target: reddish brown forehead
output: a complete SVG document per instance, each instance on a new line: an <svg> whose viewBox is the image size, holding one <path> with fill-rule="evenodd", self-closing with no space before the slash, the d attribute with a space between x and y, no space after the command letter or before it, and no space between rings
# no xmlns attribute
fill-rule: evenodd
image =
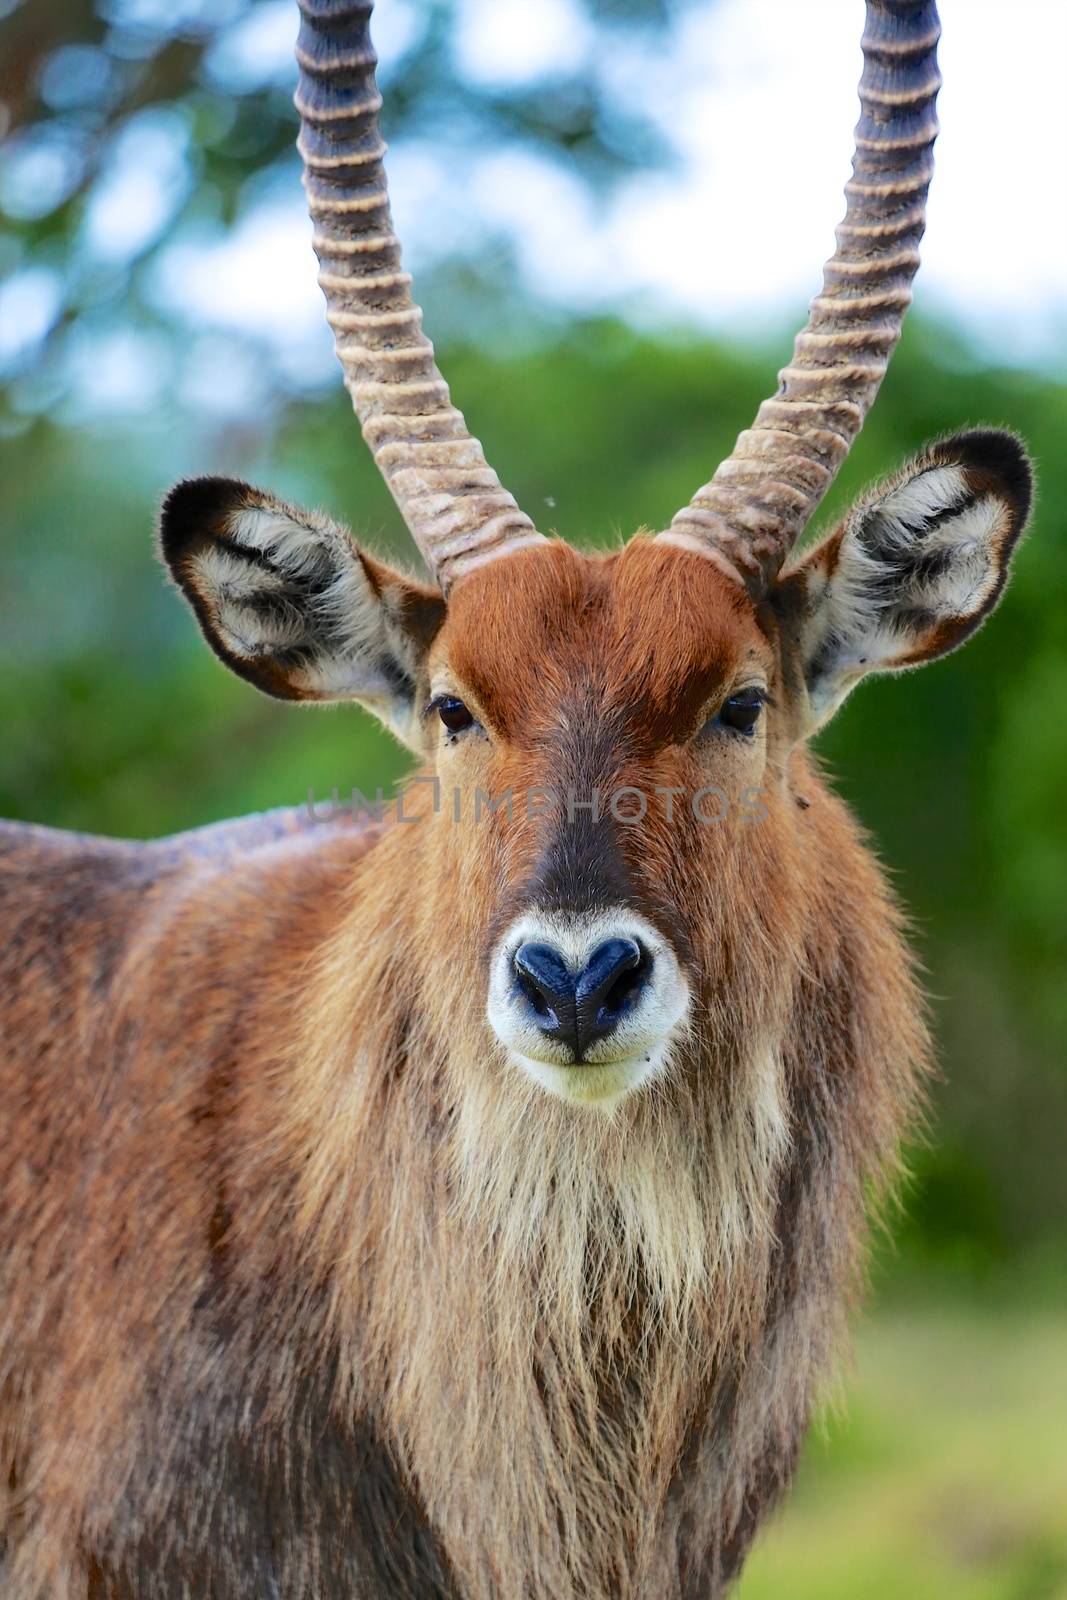
<svg viewBox="0 0 1067 1600"><path fill-rule="evenodd" d="M540 708L558 704L576 692L602 698L605 710L625 706L665 732L691 723L705 701L749 662L766 666L770 657L747 596L703 556L638 536L621 551L605 556L588 556L555 542L519 553L475 571L455 590L435 654L446 660L458 683L473 691L486 715L503 734L515 738Z"/></svg>

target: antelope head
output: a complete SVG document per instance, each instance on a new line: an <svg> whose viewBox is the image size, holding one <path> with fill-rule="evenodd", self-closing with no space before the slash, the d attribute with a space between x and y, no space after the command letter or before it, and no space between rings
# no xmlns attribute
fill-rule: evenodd
<svg viewBox="0 0 1067 1600"><path fill-rule="evenodd" d="M358 546L342 526L238 482L204 478L177 485L162 509L161 552L214 650L230 668L269 694L300 701L357 700L379 715L468 806L463 827L446 803L422 833L425 871L449 884L453 931L437 979L480 1028L494 1057L563 1098L610 1104L676 1064L707 1031L758 1033L781 1006L782 972L800 962L800 929L829 826L805 805L802 745L865 675L917 666L959 646L997 605L1029 507L1032 474L1022 445L1006 432L973 431L935 442L893 478L868 492L836 528L795 558L792 551L863 424L899 335L918 259L936 128L938 18L932 0L868 0L855 160L837 245L790 364L729 457L658 536L640 534L615 553L586 555L537 531L487 464L437 369L390 222L367 0L304 0L298 45L300 145L329 322L363 433L434 580L429 584L401 575ZM477 791L488 800L479 823L468 818Z"/></svg>

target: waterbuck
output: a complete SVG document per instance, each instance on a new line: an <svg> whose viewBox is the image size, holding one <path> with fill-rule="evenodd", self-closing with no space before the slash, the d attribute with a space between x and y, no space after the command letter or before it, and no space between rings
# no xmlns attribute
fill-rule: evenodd
<svg viewBox="0 0 1067 1600"><path fill-rule="evenodd" d="M161 556L217 655L261 691L295 701L356 700L387 722L420 763L398 814L375 820L278 812L155 843L131 844L9 824L0 833L3 914L0 1197L0 1584L5 1600L267 1600L597 1600L719 1596L738 1572L759 1521L787 1482L857 1283L869 1203L885 1190L929 1060L923 1013L893 894L806 745L860 678L936 659L968 638L998 602L1032 496L1027 454L1010 434L976 430L934 443L798 558L790 554L875 398L911 294L935 135L937 14L931 0L868 0L856 157L836 253L775 395L667 531L591 556L538 533L491 471L438 373L390 224L366 0L306 0L298 43L300 142L329 318L362 430L434 580L407 578L358 546L341 526L240 482L200 478L172 489L160 517Z"/></svg>

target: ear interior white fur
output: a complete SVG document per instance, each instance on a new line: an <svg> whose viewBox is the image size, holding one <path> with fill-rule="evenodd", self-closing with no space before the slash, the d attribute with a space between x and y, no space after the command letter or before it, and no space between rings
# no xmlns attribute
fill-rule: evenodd
<svg viewBox="0 0 1067 1600"><path fill-rule="evenodd" d="M196 553L191 562L193 580L212 616L221 642L232 654L247 660L291 654L284 671L301 696L322 701L356 699L372 708L406 743L414 742L413 697L418 663L415 645L383 595L377 592L348 534L329 519L312 512L296 516L284 507L245 507L230 516L227 546L209 545Z"/></svg>
<svg viewBox="0 0 1067 1600"><path fill-rule="evenodd" d="M823 724L861 678L872 672L899 670L940 654L991 606L1002 580L1013 516L1011 503L989 486L976 493L963 466L942 463L925 467L849 514L835 558L828 573L818 559L832 549L832 540L812 554L803 643L810 706L815 728Z"/></svg>

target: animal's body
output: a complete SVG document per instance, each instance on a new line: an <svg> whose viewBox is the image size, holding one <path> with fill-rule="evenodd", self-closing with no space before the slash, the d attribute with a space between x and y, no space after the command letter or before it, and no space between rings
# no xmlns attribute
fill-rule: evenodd
<svg viewBox="0 0 1067 1600"><path fill-rule="evenodd" d="M676 1089L634 1107L632 1122L578 1124L524 1083L501 1083L478 1038L466 1038L447 954L480 939L476 907L438 863L447 814L378 829L284 813L155 844L127 845L11 826L0 832L0 905L4 922L3 1217L20 1242L5 1263L5 1439L24 1500L15 1525L40 1523L93 1595L519 1595L534 1571L547 1594L708 1594L738 1566L760 1513L788 1477L857 1265L865 1180L879 1174L911 1102L924 1040L888 894L844 810L803 761L792 777L807 806L785 797L789 865L746 937L779 945L773 966L761 950L736 1002L762 1024L752 1060L698 1048ZM802 867L827 858L834 878L810 882Z"/></svg>
<svg viewBox="0 0 1067 1600"><path fill-rule="evenodd" d="M356 699L384 717L421 759L402 814L369 825L284 812L153 844L128 845L13 825L0 829L0 1094L6 1125L0 1160L0 1588L5 1598L590 1600L719 1596L790 1473L862 1268L866 1207L890 1178L927 1067L926 1033L897 909L869 850L804 745L864 673L919 664L961 643L997 603L1030 500L1030 467L1010 435L974 432L935 445L791 566L792 523L815 502L864 410L857 397L901 315L900 260L922 174L887 185L892 219L850 265L849 330L801 336L849 353L795 366L766 418L668 533L595 558L539 537L506 495L442 395L391 251L361 33L368 7L319 3L305 12L305 149L321 254L360 266L323 277L365 429L438 581L428 586L390 571L326 519L222 479L181 484L163 507L162 554L217 654L261 689L297 700ZM894 59L892 107L933 57L933 8L871 4L875 97ZM313 97L336 69L349 79L316 110ZM908 140L893 121L884 140L895 164Z"/></svg>

